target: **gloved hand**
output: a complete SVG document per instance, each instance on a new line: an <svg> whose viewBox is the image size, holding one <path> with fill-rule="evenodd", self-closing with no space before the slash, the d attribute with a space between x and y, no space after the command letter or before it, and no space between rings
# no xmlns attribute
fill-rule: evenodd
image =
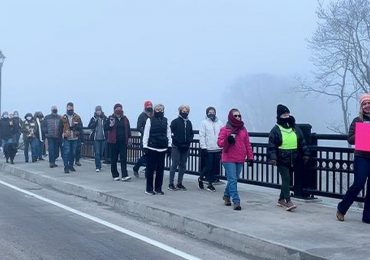
<svg viewBox="0 0 370 260"><path fill-rule="evenodd" d="M247 159L247 166L248 166L252 167L253 165L253 161L254 163L253 159Z"/></svg>
<svg viewBox="0 0 370 260"><path fill-rule="evenodd" d="M228 143L231 144L235 144L235 137L231 135L229 135L227 139Z"/></svg>
<svg viewBox="0 0 370 260"><path fill-rule="evenodd" d="M170 147L169 146L166 152L167 156L170 157L171 156L172 148Z"/></svg>
<svg viewBox="0 0 370 260"><path fill-rule="evenodd" d="M275 160L272 160L268 161L268 163L274 166L278 165L277 164L277 161Z"/></svg>

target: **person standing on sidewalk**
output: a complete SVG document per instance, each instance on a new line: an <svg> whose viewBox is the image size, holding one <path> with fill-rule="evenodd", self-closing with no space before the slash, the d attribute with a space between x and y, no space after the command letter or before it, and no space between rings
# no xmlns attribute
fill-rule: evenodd
<svg viewBox="0 0 370 260"><path fill-rule="evenodd" d="M37 149L38 147L37 154L38 160L44 160L43 157L45 149L45 134L44 134L42 126L44 118L42 112L37 112L34 114L34 118L37 125L37 130L36 137L38 144Z"/></svg>
<svg viewBox="0 0 370 260"><path fill-rule="evenodd" d="M27 113L25 116L25 122L24 120L22 126L22 130L24 145L24 150L25 162L28 163L29 161L29 146L31 146L31 152L32 162L36 162L38 157L38 150L39 142L37 138L38 128L38 126L34 118L31 113Z"/></svg>
<svg viewBox="0 0 370 260"><path fill-rule="evenodd" d="M363 212L362 221L364 223L370 224L370 183L369 179L370 175L370 151L360 150L355 148L354 165L354 182L347 191L341 202L337 205L337 212L336 216L339 221L344 221L344 217L350 207L360 192L364 187L367 182L366 190L366 194ZM360 101L360 112L358 117L354 118L350 126L348 137L348 143L352 145L356 143L361 141L355 139L356 129L356 124L365 123L370 123L370 94L367 93L361 96ZM366 142L370 142L367 139Z"/></svg>
<svg viewBox="0 0 370 260"><path fill-rule="evenodd" d="M286 106L279 104L277 107L277 123L270 132L267 153L268 162L273 165L277 166L277 170L281 177L282 183L279 199L277 205L284 208L288 211L295 209L296 205L291 201L290 194L290 180L298 160L303 156L303 160L305 164L308 162L310 154L305 142L304 137L299 127L296 127L294 117L290 115L290 111Z"/></svg>
<svg viewBox="0 0 370 260"><path fill-rule="evenodd" d="M140 133L141 135L141 139L140 148L143 149L143 140L144 128L148 118L151 118L153 115L153 105L151 101L145 101L144 106L144 110L139 116L137 122L137 129ZM145 166L147 162L147 156L144 152L143 154L138 160L135 165L134 164L133 170L135 177L139 177L139 171L140 167Z"/></svg>
<svg viewBox="0 0 370 260"><path fill-rule="evenodd" d="M16 146L18 149L19 145L19 140L21 135L22 121L19 117L19 115L18 111L14 111L13 114L13 118L12 120L14 124L15 138Z"/></svg>
<svg viewBox="0 0 370 260"><path fill-rule="evenodd" d="M14 164L14 160L17 150L16 145L16 141L14 140L15 132L14 124L13 120L9 118L9 116L8 112L4 112L0 121L0 137L2 141L4 155L6 159L6 163L9 163L9 158L11 164Z"/></svg>
<svg viewBox="0 0 370 260"><path fill-rule="evenodd" d="M114 112L108 119L105 125L105 130L108 131L108 136L107 140L109 147L111 155L111 171L113 180L118 181L120 180L124 181L128 181L132 178L128 176L127 167L127 151L128 141L131 136L131 132L130 125L128 118L123 114L123 108L121 104L116 104L114 107ZM117 169L118 155L120 158L122 178L119 178L119 173Z"/></svg>
<svg viewBox="0 0 370 260"><path fill-rule="evenodd" d="M206 116L208 117L201 122L201 126L199 132L199 139L201 151L201 155L204 163L204 166L198 179L198 185L200 189L204 189L203 180L209 181L208 182L207 190L214 192L215 190L213 183L215 180L215 176L219 174L220 170L221 148L217 144L218 136L221 129L223 125L221 121L217 118L216 113L216 109L213 107L208 107L206 110Z"/></svg>
<svg viewBox="0 0 370 260"><path fill-rule="evenodd" d="M61 129L63 141L62 145L63 149L63 153L64 171L67 175L71 171L75 172L75 168L73 166L76 151L77 143L82 130L82 122L80 116L74 112L74 106L72 102L67 103L67 109L66 114L62 115L62 120Z"/></svg>
<svg viewBox="0 0 370 260"><path fill-rule="evenodd" d="M74 160L74 164L77 166L82 166L81 161L80 163L81 156L81 152L83 140L83 132L81 129L81 134L80 134L78 139L77 142L76 147L76 151Z"/></svg>
<svg viewBox="0 0 370 260"><path fill-rule="evenodd" d="M187 105L181 105L178 109L179 113L178 117L172 121L170 126L172 134L172 146L171 157L172 161L170 169L170 176L168 190L175 190L177 189L186 191L186 188L183 184L183 178L186 168L186 164L189 153L190 144L193 140L194 136L193 131L192 124L188 117L191 108ZM176 187L174 184L175 172L178 167L178 179Z"/></svg>
<svg viewBox="0 0 370 260"><path fill-rule="evenodd" d="M104 127L107 122L107 118L102 110L102 106L96 106L94 115L91 119L89 123L88 128L92 130L92 131L91 135L94 142L95 165L96 171L96 172L100 172L102 167L102 166L101 162L104 150L106 140Z"/></svg>
<svg viewBox="0 0 370 260"><path fill-rule="evenodd" d="M234 108L229 111L227 125L221 128L218 138L218 146L222 148L222 163L226 173L227 179L227 184L224 193L223 199L226 206L231 206L230 197L234 205L234 210L241 210L240 199L237 188L237 182L245 161L246 159L250 167L253 162L253 153L247 130L244 126L240 111Z"/></svg>
<svg viewBox="0 0 370 260"><path fill-rule="evenodd" d="M166 117L164 117L164 106L161 104L159 104L154 107L154 116L147 119L145 126L143 137L143 149L145 150L147 157L146 180L146 189L145 193L149 195L159 194L160 195L164 195L162 189L164 169L165 157L166 151L168 154L171 150L171 131ZM153 187L153 181L154 171L156 175L155 179L154 190Z"/></svg>
<svg viewBox="0 0 370 260"><path fill-rule="evenodd" d="M52 106L51 109L51 114L47 115L44 120L42 126L43 126L43 130L48 143L48 147L49 165L50 169L59 166L55 163L56 159L59 155L59 151L61 142L61 134L62 134L60 130L62 124L61 117L58 113L58 110L56 106Z"/></svg>

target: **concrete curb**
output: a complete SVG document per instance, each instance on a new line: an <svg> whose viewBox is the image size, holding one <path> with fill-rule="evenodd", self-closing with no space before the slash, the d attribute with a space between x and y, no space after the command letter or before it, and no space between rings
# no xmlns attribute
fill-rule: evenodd
<svg viewBox="0 0 370 260"><path fill-rule="evenodd" d="M302 259L313 260L325 258L311 254L307 252L271 241L263 240L256 237L241 233L236 230L229 229L187 217L165 210L151 206L141 202L116 197L113 195L79 185L67 182L45 175L40 171L33 171L20 169L13 165L0 163L0 168L4 173L24 179L50 189L79 197L106 205L124 213L150 221L180 233L184 233L201 240L204 240L254 257L265 259L290 259L295 260Z"/></svg>

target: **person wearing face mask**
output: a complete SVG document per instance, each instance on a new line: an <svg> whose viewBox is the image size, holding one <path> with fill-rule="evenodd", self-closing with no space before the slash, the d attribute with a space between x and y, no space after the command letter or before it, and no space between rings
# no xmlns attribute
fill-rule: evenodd
<svg viewBox="0 0 370 260"><path fill-rule="evenodd" d="M62 124L61 117L58 113L57 105L56 107L55 105L51 107L51 114L47 115L43 121L42 123L43 131L47 140L48 145L49 167L52 168L59 166L55 163L59 155L59 151L61 144L61 134L60 129Z"/></svg>
<svg viewBox="0 0 370 260"><path fill-rule="evenodd" d="M226 185L223 198L225 206L231 206L231 200L233 203L233 210L241 210L240 199L237 187L237 181L246 159L249 167L253 162L253 153L248 132L244 125L240 111L234 108L229 111L227 125L221 128L217 142L218 146L222 148L222 162L227 179L227 185Z"/></svg>
<svg viewBox="0 0 370 260"><path fill-rule="evenodd" d="M178 108L179 116L171 122L170 128L171 128L172 143L172 147L171 156L172 161L170 169L170 174L168 190L174 191L175 190L181 190L185 191L187 189L183 184L183 178L186 168L186 164L189 153L190 144L193 140L194 136L192 124L188 117L191 108L187 105L182 105ZM176 187L174 184L175 173L178 167L178 179Z"/></svg>
<svg viewBox="0 0 370 260"><path fill-rule="evenodd" d="M110 150L111 158L111 171L114 182L120 180L124 181L128 181L132 178L128 176L127 165L127 149L129 138L131 137L131 133L130 124L128 119L123 112L123 108L121 104L116 104L114 107L114 112L108 119L105 125L105 129L108 133L107 142ZM120 179L119 175L120 175L117 168L118 156L120 157L121 169L122 176Z"/></svg>
<svg viewBox="0 0 370 260"><path fill-rule="evenodd" d="M103 154L106 141L106 136L105 132L104 127L107 122L107 118L102 110L102 106L96 106L94 115L91 119L88 125L88 128L92 130L91 136L94 143L95 165L96 172L100 172L102 167L101 161Z"/></svg>
<svg viewBox="0 0 370 260"><path fill-rule="evenodd" d="M165 156L166 153L169 154L171 150L171 131L166 117L164 117L164 106L161 104L159 104L154 107L154 116L148 118L144 128L143 139L143 148L146 152L147 156L146 181L146 188L145 193L149 195L164 195L164 192L162 190ZM153 186L153 181L154 172L156 173L154 187Z"/></svg>
<svg viewBox="0 0 370 260"><path fill-rule="evenodd" d="M64 171L67 175L71 171L75 172L75 168L73 167L74 161L76 155L77 143L82 133L82 121L79 115L74 112L74 106L72 102L68 102L67 107L66 114L62 115L60 130L62 133L62 144L64 168Z"/></svg>
<svg viewBox="0 0 370 260"><path fill-rule="evenodd" d="M370 150L367 148L363 148L358 145L362 140L356 140L356 128L361 126L361 124L370 124L370 94L368 93L362 95L360 99L360 111L358 116L354 118L350 126L348 137L348 143L352 145L356 144L355 148L354 165L354 179L353 183L347 191L342 200L337 207L337 211L336 216L338 221L344 221L344 217L350 207L360 192L360 191L364 189L365 183L367 183L366 190L366 194L363 212L362 221L363 223L370 224L370 183L369 179L370 175ZM364 140L368 144L369 140Z"/></svg>
<svg viewBox="0 0 370 260"><path fill-rule="evenodd" d="M267 153L268 162L273 165L277 166L277 170L281 177L282 182L280 194L277 205L289 211L295 209L296 205L291 201L290 194L290 179L298 160L302 157L305 164L308 162L310 153L306 145L303 134L300 129L300 128L295 125L295 118L290 115L290 110L285 106L280 103L277 107L277 123L270 132Z"/></svg>
<svg viewBox="0 0 370 260"><path fill-rule="evenodd" d="M19 117L19 115L18 111L14 111L13 114L13 119L12 119L14 124L15 138L16 146L19 147L19 141L21 134L22 121Z"/></svg>
<svg viewBox="0 0 370 260"><path fill-rule="evenodd" d="M13 164L14 162L14 158L16 154L17 150L16 145L14 138L15 134L14 123L12 119L9 116L8 112L4 112L2 115L0 122L0 138L2 141L4 155L6 159L7 164L8 163L10 158L10 163Z"/></svg>
<svg viewBox="0 0 370 260"><path fill-rule="evenodd" d="M36 122L38 131L37 130L36 136L38 143L37 150L38 160L44 160L42 155L46 156L45 138L45 134L43 131L42 125L44 120L44 117L42 112L37 112L34 114L34 118Z"/></svg>
<svg viewBox="0 0 370 260"><path fill-rule="evenodd" d="M25 116L25 122L24 120L22 126L22 130L24 145L24 150L25 162L28 163L29 161L29 146L31 146L31 152L32 162L36 162L38 158L38 148L39 142L37 138L37 134L39 130L38 125L35 120L31 113L27 113Z"/></svg>
<svg viewBox="0 0 370 260"><path fill-rule="evenodd" d="M153 115L153 105L151 101L145 101L144 104L144 110L139 116L137 122L137 130L140 132L141 136L141 140L140 147L143 148L143 137L145 125L147 121L147 119L152 117ZM147 157L145 153L143 153L143 154L138 160L135 165L134 164L133 170L135 177L139 177L139 171L140 167L145 166L147 161Z"/></svg>
<svg viewBox="0 0 370 260"><path fill-rule="evenodd" d="M203 162L202 170L199 178L198 179L198 186L200 189L204 189L203 180L209 181L208 182L207 190L213 192L215 191L213 184L215 180L215 176L219 174L220 170L221 148L217 144L218 135L223 124L216 116L216 109L213 107L208 107L206 110L206 118L201 122L201 126L199 132L199 140L201 151L201 162Z"/></svg>

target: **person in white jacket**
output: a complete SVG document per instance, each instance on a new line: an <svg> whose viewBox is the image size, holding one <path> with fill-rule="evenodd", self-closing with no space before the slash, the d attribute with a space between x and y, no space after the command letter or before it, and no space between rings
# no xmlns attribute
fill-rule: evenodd
<svg viewBox="0 0 370 260"><path fill-rule="evenodd" d="M206 114L207 118L202 121L201 126L199 132L199 139L201 151L201 162L202 168L200 176L198 179L198 185L200 189L204 190L204 185L203 180L208 182L207 190L214 192L215 190L213 183L215 180L215 176L219 174L220 170L220 165L221 151L222 149L218 146L217 141L220 130L223 126L223 123L217 118L216 113L216 109L213 107L208 107L206 110Z"/></svg>

